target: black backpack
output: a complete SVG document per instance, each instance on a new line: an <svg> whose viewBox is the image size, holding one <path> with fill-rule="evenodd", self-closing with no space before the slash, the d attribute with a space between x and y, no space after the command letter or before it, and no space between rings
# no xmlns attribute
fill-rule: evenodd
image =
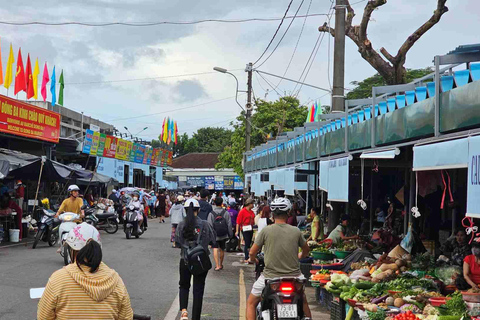
<svg viewBox="0 0 480 320"><path fill-rule="evenodd" d="M217 214L214 210L212 213L214 216L214 220L213 227L216 233L217 237L221 237L228 236L228 225L226 219L224 218L225 210L224 210L219 214Z"/></svg>
<svg viewBox="0 0 480 320"><path fill-rule="evenodd" d="M198 275L206 272L212 268L211 260L207 251L201 244L201 238L205 224L207 222L202 222L201 228L197 238L190 246L184 245L185 250L186 262L188 268L191 274Z"/></svg>

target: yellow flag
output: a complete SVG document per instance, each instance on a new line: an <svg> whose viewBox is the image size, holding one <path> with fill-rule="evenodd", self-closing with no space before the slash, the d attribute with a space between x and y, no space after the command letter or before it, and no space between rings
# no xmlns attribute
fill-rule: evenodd
<svg viewBox="0 0 480 320"><path fill-rule="evenodd" d="M1 49L0 51L0 85L3 84L3 69L1 55Z"/></svg>
<svg viewBox="0 0 480 320"><path fill-rule="evenodd" d="M11 43L10 46L10 51L6 69L5 79L4 83L4 87L8 89L10 86L13 80L13 78L12 67L15 60L14 59L13 49Z"/></svg>
<svg viewBox="0 0 480 320"><path fill-rule="evenodd" d="M35 64L33 72L33 82L34 96L33 96L35 100L38 99L38 82L39 68L38 59L37 57Z"/></svg>

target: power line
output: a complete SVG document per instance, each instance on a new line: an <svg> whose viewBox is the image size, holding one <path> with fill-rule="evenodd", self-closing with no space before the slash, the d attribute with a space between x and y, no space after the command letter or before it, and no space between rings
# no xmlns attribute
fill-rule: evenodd
<svg viewBox="0 0 480 320"><path fill-rule="evenodd" d="M291 0L287 8L283 17L272 38L262 54L261 55L253 64L254 65L263 57L273 42L277 34L281 27L293 1L294 0Z"/></svg>
<svg viewBox="0 0 480 320"><path fill-rule="evenodd" d="M258 74L272 89L276 92L279 97L283 97L282 96L270 82L261 74L257 72L255 73Z"/></svg>
<svg viewBox="0 0 480 320"><path fill-rule="evenodd" d="M302 36L303 32L310 9L311 8L312 0L310 0L309 6L308 6L303 24L293 52L289 62L287 66L283 75L283 77L285 77L287 73L295 55L298 47L298 45ZM275 87L276 88L278 87L283 80L284 79L280 79L280 80Z"/></svg>
<svg viewBox="0 0 480 320"><path fill-rule="evenodd" d="M215 74L218 73L213 71L211 72L203 72L199 73L183 74L178 75L162 76L155 77L137 78L128 79L112 80L97 81L83 82L77 82L65 83L65 85L77 85L92 84L113 83L129 82L136 81L140 81L153 80L164 79L175 78L192 76L203 75L211 74ZM244 69L234 69L230 71L232 72L237 71Z"/></svg>
<svg viewBox="0 0 480 320"><path fill-rule="evenodd" d="M257 68L261 67L273 54L279 46L280 44L283 40L289 30L295 19L304 2L304 0L302 0L296 12L295 13L294 17L290 22L282 36L275 47L269 55L261 64L257 66Z"/></svg>
<svg viewBox="0 0 480 320"><path fill-rule="evenodd" d="M287 11L282 18L272 17L274 18L256 18L234 19L207 19L191 21L170 21L148 22L108 22L102 23L73 21L61 22L23 21L25 22L8 21L0 21L0 24L6 25L21 26L37 25L48 26L66 26L73 25L77 26L94 27L122 26L133 27L149 27L163 25L191 25L205 23L232 23L261 22L281 21L279 28L285 19L294 19L296 16L286 16ZM323 13L316 13L307 15L311 17L328 15ZM304 15L296 17L306 17ZM292 0L290 4L294 1Z"/></svg>

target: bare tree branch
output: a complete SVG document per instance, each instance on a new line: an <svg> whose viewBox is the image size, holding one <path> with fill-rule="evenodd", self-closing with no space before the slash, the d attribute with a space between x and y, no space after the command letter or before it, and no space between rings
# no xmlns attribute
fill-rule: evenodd
<svg viewBox="0 0 480 320"><path fill-rule="evenodd" d="M334 36L335 38L335 30L333 28L329 27L327 23L325 22L323 25L318 28L319 32L326 32L331 34L333 38Z"/></svg>
<svg viewBox="0 0 480 320"><path fill-rule="evenodd" d="M419 38L440 21L441 18L444 13L448 12L449 8L445 6L446 0L438 0L437 7L430 19L421 26L411 35L407 39L403 44L398 51L396 58L398 59L402 56L406 55L406 54Z"/></svg>
<svg viewBox="0 0 480 320"><path fill-rule="evenodd" d="M346 31L348 34L349 29L352 27L352 22L355 15L355 11L354 10L351 6L349 2L349 0L345 0L345 1L347 8L346 26Z"/></svg>
<svg viewBox="0 0 480 320"><path fill-rule="evenodd" d="M378 7L379 7L383 5L388 1L386 0L370 0L365 7L364 12L361 23L360 22L359 40L364 42L367 38L367 30L368 24L370 20L372 12Z"/></svg>
<svg viewBox="0 0 480 320"><path fill-rule="evenodd" d="M385 58L391 63L394 65L395 64L396 64L397 59L390 54L383 46L380 50L380 51Z"/></svg>

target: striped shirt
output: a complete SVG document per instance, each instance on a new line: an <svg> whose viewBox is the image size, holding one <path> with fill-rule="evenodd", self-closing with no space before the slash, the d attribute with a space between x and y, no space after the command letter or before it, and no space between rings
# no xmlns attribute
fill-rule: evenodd
<svg viewBox="0 0 480 320"><path fill-rule="evenodd" d="M38 305L37 316L37 320L64 319L116 319L120 320L129 319L133 319L133 312L131 307L130 300L126 287L117 272L110 268L102 262L97 272L90 274L90 268L82 265L80 269L76 264L71 264L53 273L48 282L42 297Z"/></svg>

